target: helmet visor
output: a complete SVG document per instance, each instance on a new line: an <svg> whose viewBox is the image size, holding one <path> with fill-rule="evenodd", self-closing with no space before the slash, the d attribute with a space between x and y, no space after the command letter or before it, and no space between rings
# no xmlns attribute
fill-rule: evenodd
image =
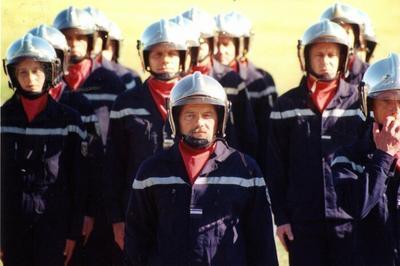
<svg viewBox="0 0 400 266"><path fill-rule="evenodd" d="M400 100L400 88L396 89L394 88L390 90L380 91L373 93L369 94L368 97L373 98L371 99L386 100Z"/></svg>
<svg viewBox="0 0 400 266"><path fill-rule="evenodd" d="M225 106L225 103L221 102L221 100L204 95L195 95L197 96L186 97L179 100L175 103L175 106L180 106L190 104L208 104L220 106Z"/></svg>

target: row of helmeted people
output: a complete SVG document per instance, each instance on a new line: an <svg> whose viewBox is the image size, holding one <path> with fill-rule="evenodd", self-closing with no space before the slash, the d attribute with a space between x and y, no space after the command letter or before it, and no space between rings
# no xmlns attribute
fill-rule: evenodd
<svg viewBox="0 0 400 266"><path fill-rule="evenodd" d="M17 241L13 233L5 234L5 245L14 248L3 248L6 257L24 261L27 257L20 255L23 250L31 250L26 254L43 265L56 263L40 261L50 253L46 248L37 250L27 249L30 244L47 240L48 235L41 232L51 219L65 218L61 226L70 225L69 234L59 228L51 232L58 241L68 239L66 247L67 260L72 264L101 264L122 263L125 226L125 214L133 179L141 163L148 157L173 145L174 141L165 103L173 86L184 75L196 71L212 76L223 86L231 104L231 109L227 116L226 139L230 145L255 157L271 182L270 187L277 226L291 224L293 215L285 200L303 194L309 195L321 184L310 180L301 185L284 181L290 179L290 174L277 178L273 175L289 171L303 181L302 174L318 179L321 162L312 160L310 167L297 162L296 153L303 161L309 158L296 149L303 148L316 154L314 147L319 151L319 156L332 153L338 147L353 141L360 116L356 109L345 112L348 103L357 104L358 94L349 90L340 89L339 75L355 85L360 81L367 65L358 58L364 54L364 60L371 58L375 41L367 42L368 29L365 17L344 5L332 5L322 17L349 26L354 37L350 42L347 33L324 19L306 31L299 46L300 61L306 76L302 80L302 85L310 88L312 101L322 117L311 123L303 117L312 117L313 111L300 109L290 100L287 106L277 104L275 108L281 108L271 114L272 134L267 138L267 126L270 110L276 98L276 92L272 78L268 73L254 66L246 57L251 39L251 23L237 13L221 14L214 19L201 10L192 9L171 20L161 20L146 27L138 46L144 67L151 75L142 85L136 74L117 63L121 39L105 26L101 26L101 12L92 8L82 10L71 7L60 12L55 18L53 27L40 26L32 30L32 34L45 39L54 47L61 64L35 53L35 38L29 34L9 48L6 60L7 74L16 93L1 109L20 107L19 113L11 112L8 119L2 118L2 135L13 137L4 141L5 154L15 153L3 159L12 161L10 169L4 169L5 176L19 176L22 180L22 210L19 190L10 190L10 194L2 193L11 205L2 208L10 219L7 224L26 237L38 234L29 241ZM49 63L46 85L38 91L26 92L16 74L18 61L26 57L34 57L36 61ZM325 74L330 70L325 67L322 74L318 72L318 63L313 61L310 47L322 42L340 44L340 65L334 72L335 80ZM76 125L59 114L56 125L49 123L50 119L40 119L53 101L47 95L47 89L55 100L71 107L79 112L83 125ZM58 200L60 195L50 191L58 186L71 192L72 205L51 205L47 195L54 195ZM292 118L300 118L295 124L302 130L307 130L306 137L321 135L325 143L314 144L297 135L286 122L294 123ZM80 147L74 149L75 153L57 153L65 148L65 137L79 133ZM320 216L321 201L312 200L305 203L301 200L297 203L313 212L310 220ZM345 90L350 102L343 101L346 95L337 96L342 102L330 112L326 111L338 92ZM272 141L269 154L287 156L291 159L277 157L279 164L269 157L267 165L267 139ZM320 132L333 129L346 134L337 138ZM71 171L62 182L57 178L63 166ZM301 146L290 146L288 151L283 152L291 136ZM49 179L49 165L56 165L57 172ZM329 198L332 194L319 190L315 195ZM307 211L300 211L301 221L309 219ZM277 228L281 236L287 234L286 226ZM283 209L290 218L278 220ZM79 226L79 215L84 215L82 231ZM75 214L76 220L70 221L74 215L66 214L65 208ZM275 250L270 250L272 261L276 254ZM53 245L50 250L60 249L60 245ZM287 191L288 187L303 192ZM310 207L309 202L315 202L316 208ZM61 154L63 164L57 164ZM72 257L76 239L78 244ZM280 119L285 119L281 129ZM330 160L323 160L325 167ZM63 207L52 213L53 208ZM41 141L26 141L37 138ZM290 167L282 164L289 161ZM298 172L293 165L302 169ZM302 105L306 102L299 97ZM316 171L311 174L304 170Z"/></svg>

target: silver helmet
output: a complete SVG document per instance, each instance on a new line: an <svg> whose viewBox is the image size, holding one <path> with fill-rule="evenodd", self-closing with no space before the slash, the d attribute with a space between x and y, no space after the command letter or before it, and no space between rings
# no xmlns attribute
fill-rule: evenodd
<svg viewBox="0 0 400 266"><path fill-rule="evenodd" d="M363 25L363 19L360 14L358 9L346 4L336 3L326 9L321 16L321 20L327 19L331 21L335 22L339 24L350 24L354 32L355 39L353 44L355 49L360 49L363 43L362 39Z"/></svg>
<svg viewBox="0 0 400 266"><path fill-rule="evenodd" d="M187 44L185 36L182 32L181 27L175 23L164 19L156 22L147 27L138 41L137 47L144 69L148 71L157 77L157 74L152 72L149 65L149 54L153 47L158 44L162 43L166 43L172 48L179 52L180 60L180 72L185 71L185 66L187 50ZM176 77L180 73L175 73L171 75ZM168 76L164 79L170 79Z"/></svg>
<svg viewBox="0 0 400 266"><path fill-rule="evenodd" d="M232 16L236 18L237 22L237 26L240 27L240 31L242 32L243 42L243 48L241 52L241 56L245 57L250 48L250 44L252 37L253 39L254 34L251 21L248 18L237 12L231 12Z"/></svg>
<svg viewBox="0 0 400 266"><path fill-rule="evenodd" d="M217 36L226 36L232 38L235 46L235 55L238 56L242 53L243 49L244 28L241 23L242 23L239 13L234 12L219 14L215 17L217 32Z"/></svg>
<svg viewBox="0 0 400 266"><path fill-rule="evenodd" d="M362 81L360 85L360 97L362 101L362 108L365 115L367 116L370 114L369 110L371 109L372 99L377 99L400 100L400 55L395 53L391 53L388 57L378 61L371 65L369 67L365 73Z"/></svg>
<svg viewBox="0 0 400 266"><path fill-rule="evenodd" d="M90 35L95 33L96 29L96 25L91 15L86 11L71 6L59 12L53 22L53 26L61 31L67 29L73 28L79 30L81 34L86 35Z"/></svg>
<svg viewBox="0 0 400 266"><path fill-rule="evenodd" d="M230 110L230 104L227 98L226 92L219 82L210 76L201 74L201 73L197 71L192 74L188 75L176 83L171 92L168 104L168 116L172 131L173 137L181 134L177 132L179 129L178 118L179 114L176 108L188 104L209 104L217 106L218 120L217 137L225 137L225 129L227 121L227 117Z"/></svg>
<svg viewBox="0 0 400 266"><path fill-rule="evenodd" d="M377 41L375 32L373 27L372 22L368 15L364 12L360 10L359 12L363 20L363 33L362 31L363 40L365 43L366 52L366 56L365 60L368 64L372 57L375 49L377 45Z"/></svg>
<svg viewBox="0 0 400 266"><path fill-rule="evenodd" d="M51 44L55 50L58 57L61 63L58 75L58 80L64 75L68 75L68 58L70 49L67 43L65 36L59 30L54 27L49 26L42 24L34 28L29 31L32 35L43 38Z"/></svg>
<svg viewBox="0 0 400 266"><path fill-rule="evenodd" d="M92 17L93 21L94 21L97 33L102 40L102 50L106 49L108 43L109 37L110 27L110 23L109 19L105 16L105 14L98 9L91 6L89 6L83 9L83 10L89 13Z"/></svg>
<svg viewBox="0 0 400 266"><path fill-rule="evenodd" d="M42 63L45 71L45 81L42 92L46 92L50 88L55 85L59 63L55 50L46 40L28 33L10 45L10 46L7 50L6 56L3 60L3 64L10 88L15 89L20 92L23 92L17 79L15 73L15 68L17 63L26 58L28 58Z"/></svg>
<svg viewBox="0 0 400 266"><path fill-rule="evenodd" d="M123 41L123 37L122 32L119 26L114 22L110 20L109 23L109 27L108 25L109 31L109 36L110 40Z"/></svg>
<svg viewBox="0 0 400 266"><path fill-rule="evenodd" d="M123 40L123 37L121 29L118 26L115 22L111 21L109 21L109 34L108 32L109 41L115 45L115 50L112 56L112 61L118 62L119 56L120 56L120 52Z"/></svg>
<svg viewBox="0 0 400 266"><path fill-rule="evenodd" d="M341 53L339 67L338 71L342 73L346 73L347 69L347 64L349 49L347 32L346 34L345 30L341 26L328 20L323 20L315 24L314 24L307 29L303 35L301 40L298 41L298 56L300 64L302 70L308 73L312 72L309 61L309 49L313 44L318 43L335 43L339 45Z"/></svg>
<svg viewBox="0 0 400 266"><path fill-rule="evenodd" d="M169 20L177 24L182 28L182 32L185 34L191 62L190 62L192 67L193 66L197 65L198 61L199 52L200 44L200 31L196 24L193 21L186 18L181 15L179 15Z"/></svg>
<svg viewBox="0 0 400 266"><path fill-rule="evenodd" d="M190 20L195 24L196 24L200 32L202 38L206 39L207 38L212 38L215 36L216 30L215 20L213 18L210 14L200 9L196 8L192 8L182 13L182 16Z"/></svg>
<svg viewBox="0 0 400 266"><path fill-rule="evenodd" d="M215 45L216 26L214 18L208 13L200 9L196 8L190 8L190 9L182 13L182 16L192 21L200 33L200 37L202 42L207 43L209 48L209 53L204 56L198 60L201 61L208 57L214 55Z"/></svg>
<svg viewBox="0 0 400 266"><path fill-rule="evenodd" d="M396 90L400 97L400 59L399 55L395 53L392 53L386 58L378 61L371 65L367 70L364 75L363 80L364 86L366 86L368 90L368 97L373 98L379 97L379 94L386 91Z"/></svg>
<svg viewBox="0 0 400 266"><path fill-rule="evenodd" d="M59 12L53 22L53 26L62 32L69 29L76 29L79 34L88 36L88 44L87 55L89 56L94 48L94 42L97 37L96 34L96 25L91 15L86 11L71 6Z"/></svg>

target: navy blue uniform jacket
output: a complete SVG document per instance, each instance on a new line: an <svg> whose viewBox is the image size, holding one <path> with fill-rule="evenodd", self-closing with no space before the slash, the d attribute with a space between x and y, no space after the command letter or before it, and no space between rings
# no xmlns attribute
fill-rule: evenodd
<svg viewBox="0 0 400 266"><path fill-rule="evenodd" d="M385 266L400 265L399 251L400 235L400 175L397 169L395 171L394 157L382 151L377 149L372 139L371 130L369 130L362 139L349 146L345 147L337 152L332 163L332 171L337 192L338 211L344 213L343 216L347 215L348 219L354 219L357 223L357 231L358 246L363 264L367 266Z"/></svg>
<svg viewBox="0 0 400 266"><path fill-rule="evenodd" d="M83 218L84 186L83 187L84 178L80 174L80 164L82 160L82 142L86 137L86 132L83 127L78 113L66 106L56 103L50 96L46 107L32 122L28 122L18 95L14 94L1 108L1 167L2 225L2 240L13 238L15 230L21 231L38 223L45 223L57 229L61 238L77 239L81 234Z"/></svg>
<svg viewBox="0 0 400 266"><path fill-rule="evenodd" d="M125 250L129 265L233 265L265 265L278 265L273 234L271 212L264 180L258 167L253 159L227 146L224 141L218 141L215 151L210 157L193 186L189 182L186 170L177 145L146 160L141 166L132 185L131 195L127 212Z"/></svg>
<svg viewBox="0 0 400 266"><path fill-rule="evenodd" d="M110 115L110 127L108 139L108 153L109 171L106 177L106 205L109 217L112 223L125 221L125 211L128 200L130 188L139 165L148 157L161 150L172 145L171 131L168 122L163 120L151 95L146 82L143 85L126 91L119 96L116 100Z"/></svg>
<svg viewBox="0 0 400 266"><path fill-rule="evenodd" d="M335 192L331 174L330 165L334 152L343 145L349 144L355 141L361 133L365 117L360 109L359 96L356 88L341 80L337 92L324 111L320 113L311 100L310 92L306 84L306 78L303 78L299 87L292 89L279 97L271 113L267 159L267 181L271 194L271 198L275 221L277 225L289 223L301 223L313 221L323 222L325 218L342 219L336 212Z"/></svg>

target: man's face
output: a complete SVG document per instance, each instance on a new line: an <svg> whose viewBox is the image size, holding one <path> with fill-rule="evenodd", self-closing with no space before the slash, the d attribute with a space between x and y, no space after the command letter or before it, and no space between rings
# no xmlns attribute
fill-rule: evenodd
<svg viewBox="0 0 400 266"><path fill-rule="evenodd" d="M236 48L233 41L233 38L225 36L219 36L217 40L217 53L215 57L221 64L225 65L229 65L235 60L236 56Z"/></svg>
<svg viewBox="0 0 400 266"><path fill-rule="evenodd" d="M149 54L149 64L151 71L156 72L154 73L160 74L167 73L174 74L180 71L180 59L178 50L177 50L166 43L160 43L152 48Z"/></svg>
<svg viewBox="0 0 400 266"><path fill-rule="evenodd" d="M114 58L115 60L114 56L116 53L118 44L116 40L110 40L107 45L105 50L102 51L102 56L106 59L110 61L112 61Z"/></svg>
<svg viewBox="0 0 400 266"><path fill-rule="evenodd" d="M75 64L79 62L86 57L87 53L88 45L88 36L86 35L81 34L78 29L71 28L71 29L62 30L62 31L65 36L67 40L68 45L71 49L70 54L70 60L72 64Z"/></svg>
<svg viewBox="0 0 400 266"><path fill-rule="evenodd" d="M188 104L183 106L179 116L179 122L180 132L184 135L190 136L194 138L201 139L206 139L210 142L213 142L217 129L218 119L216 110L214 106L210 104Z"/></svg>
<svg viewBox="0 0 400 266"><path fill-rule="evenodd" d="M35 61L29 58L27 58L17 63L15 71L15 75L20 85L24 91L38 93L42 91L45 80L45 74L43 66L40 62Z"/></svg>
<svg viewBox="0 0 400 266"><path fill-rule="evenodd" d="M200 45L198 58L200 62L199 62L201 66L201 64L210 54L210 49L208 41L205 39L201 38L200 41Z"/></svg>
<svg viewBox="0 0 400 266"><path fill-rule="evenodd" d="M339 65L340 57L340 48L338 44L332 43L316 43L311 46L310 51L310 65L312 69L317 76L318 79L325 80L331 80L336 78Z"/></svg>
<svg viewBox="0 0 400 266"><path fill-rule="evenodd" d="M394 91L387 91L382 93L375 99L373 99L373 107L374 117L376 122L381 125L385 124L385 119L390 116L392 116L396 119L400 119L400 100L398 94Z"/></svg>

